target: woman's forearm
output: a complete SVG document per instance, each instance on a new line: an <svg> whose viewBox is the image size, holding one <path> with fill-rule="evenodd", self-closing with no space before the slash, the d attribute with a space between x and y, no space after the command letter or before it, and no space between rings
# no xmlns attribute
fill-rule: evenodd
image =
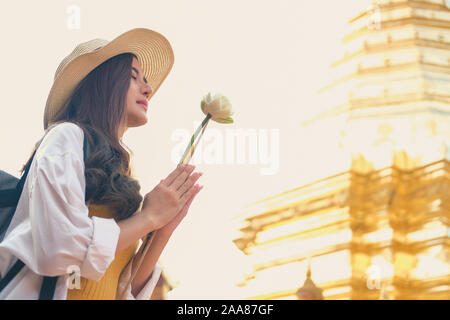
<svg viewBox="0 0 450 320"><path fill-rule="evenodd" d="M163 234L156 233L153 240L143 260L135 277L132 282L131 286L132 290L132 294L135 296L140 292L147 282L150 277L157 262L166 245L170 238L170 237ZM142 247L141 249L133 261L132 272L136 269L136 262L139 261L142 254Z"/></svg>
<svg viewBox="0 0 450 320"><path fill-rule="evenodd" d="M139 212L127 219L118 222L118 226L120 227L120 231L119 238L116 249L116 255L123 250L129 247L135 243L140 239L150 232L154 230L151 220L147 218L145 214Z"/></svg>

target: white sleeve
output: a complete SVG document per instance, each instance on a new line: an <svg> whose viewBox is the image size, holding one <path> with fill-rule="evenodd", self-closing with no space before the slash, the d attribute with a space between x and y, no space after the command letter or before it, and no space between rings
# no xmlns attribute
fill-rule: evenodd
<svg viewBox="0 0 450 320"><path fill-rule="evenodd" d="M157 263L156 263L150 278L147 281L147 282L141 291L138 293L136 297L132 294L131 289L131 284L127 286L125 295L123 299L128 300L150 300L150 299L159 279L162 272L161 266ZM122 272L120 276L118 286L116 299L121 299L124 293L124 289L128 282L131 277L131 273L132 263L136 255L130 260L130 261Z"/></svg>
<svg viewBox="0 0 450 320"><path fill-rule="evenodd" d="M42 142L35 157L34 166L30 171L32 178L32 187L29 194L29 205L30 219L34 257L29 266L36 273L52 276L65 274L69 266L78 266L82 277L99 281L114 258L120 231L119 227L114 220L88 216L88 208L85 203L85 184L83 150L83 130L74 124L66 123L57 126L50 131Z"/></svg>

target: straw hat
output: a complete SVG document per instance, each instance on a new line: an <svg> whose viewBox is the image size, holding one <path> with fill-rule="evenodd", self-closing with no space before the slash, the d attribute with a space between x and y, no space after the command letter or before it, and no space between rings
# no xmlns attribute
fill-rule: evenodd
<svg viewBox="0 0 450 320"><path fill-rule="evenodd" d="M174 60L174 55L170 44L164 36L154 31L143 28L137 28L122 34L113 40L109 41L101 39L96 39L82 43L76 46L72 53L63 59L57 69L54 77L54 81L47 100L44 113L44 130L52 123L57 111L64 105L71 96L79 82L95 68L110 58L123 53L132 53L136 55L146 78L153 91L149 96L148 101L156 93L161 84L165 79L173 66Z"/></svg>

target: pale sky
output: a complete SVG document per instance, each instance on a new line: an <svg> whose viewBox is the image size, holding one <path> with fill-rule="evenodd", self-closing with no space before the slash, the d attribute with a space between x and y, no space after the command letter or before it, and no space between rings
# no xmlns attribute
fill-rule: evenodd
<svg viewBox="0 0 450 320"><path fill-rule="evenodd" d="M2 153L0 168L17 176L21 166L28 157L34 144L43 134L43 111L56 69L62 59L72 51L77 44L96 38L111 40L128 30L138 27L148 28L162 33L172 45L175 57L173 69L149 104L149 122L145 126L129 130L123 139L135 154L134 162L143 193L147 193L177 165L171 158L175 149L187 145L171 138L178 132L192 133L204 116L200 109L200 101L207 92L226 94L233 105L235 124L227 125L210 122L203 138L211 143L217 143L217 137L227 140L226 131L235 132L239 129L258 132L258 143L247 147L244 151L257 150L257 155L271 154L267 163L259 156L253 164L247 159L245 164L209 162L197 163L197 170L205 173L198 182L205 187L194 201L187 216L176 231L160 259L170 276L179 285L170 294L171 299L241 299L232 284L247 267L245 258L231 241L229 220L250 203L299 186L317 177L329 160L321 156L314 138L302 135L301 123L323 108L317 104L317 90L328 84L328 64L342 56L341 38L350 15L369 6L370 0L323 1L288 0L272 1L205 0L87 1L9 1L0 12L0 33L3 43L0 63L2 71L1 86L3 101L0 107L0 146ZM80 8L79 29L70 29L67 24L70 14L67 10L72 4ZM279 139L272 143L266 143L267 132L279 132ZM271 166L277 170L270 175L261 174ZM199 157L207 157L199 145Z"/></svg>

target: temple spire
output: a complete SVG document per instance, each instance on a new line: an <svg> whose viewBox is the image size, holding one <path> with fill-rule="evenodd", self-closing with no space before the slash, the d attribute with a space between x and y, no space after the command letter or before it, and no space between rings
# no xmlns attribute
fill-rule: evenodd
<svg viewBox="0 0 450 320"><path fill-rule="evenodd" d="M306 279L303 285L296 293L297 296L299 300L323 300L323 298L322 289L318 288L314 283L311 278L311 266L310 259L308 259L308 269L306 275Z"/></svg>

